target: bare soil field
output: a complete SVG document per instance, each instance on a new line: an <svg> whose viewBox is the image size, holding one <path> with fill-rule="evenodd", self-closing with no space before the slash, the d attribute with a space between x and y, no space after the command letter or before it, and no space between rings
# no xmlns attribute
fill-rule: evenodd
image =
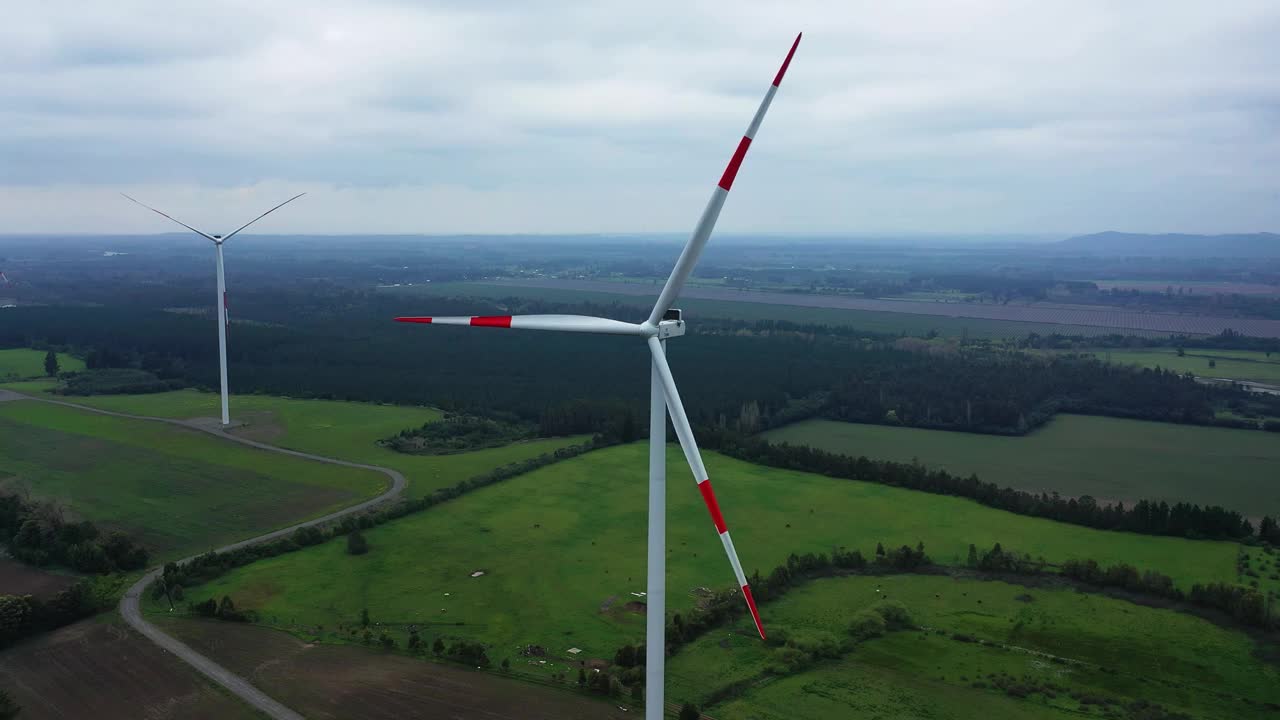
<svg viewBox="0 0 1280 720"><path fill-rule="evenodd" d="M76 580L75 576L55 573L35 568L5 557L0 557L0 594L11 595L30 595L38 597L47 597L73 584Z"/></svg>
<svg viewBox="0 0 1280 720"><path fill-rule="evenodd" d="M166 652L116 622L92 618L38 637L0 653L0 686L9 692L22 707L21 720L136 720L185 720L195 718L217 718L221 720L248 720L259 716L235 699L216 688Z"/></svg>
<svg viewBox="0 0 1280 720"><path fill-rule="evenodd" d="M277 700L313 720L359 717L368 720L404 720L415 718L556 720L618 719L638 716L637 711L625 712L612 704L577 694L453 666L351 646L306 643L288 634L258 627L223 622L160 618L156 624L188 645L245 678Z"/></svg>

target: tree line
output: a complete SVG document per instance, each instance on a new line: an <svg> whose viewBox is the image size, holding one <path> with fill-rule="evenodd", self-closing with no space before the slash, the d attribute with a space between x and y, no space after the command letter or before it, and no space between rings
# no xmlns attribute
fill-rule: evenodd
<svg viewBox="0 0 1280 720"><path fill-rule="evenodd" d="M57 628L87 617L114 605L115 598L113 593L99 592L91 580L85 579L45 599L32 596L0 595L0 649L26 637Z"/></svg>
<svg viewBox="0 0 1280 720"><path fill-rule="evenodd" d="M1007 574L1060 576L1099 589L1110 588L1187 603L1196 607L1223 612L1242 624L1262 629L1276 629L1280 623L1267 606L1265 595L1259 589L1226 583L1193 584L1188 593L1177 588L1171 577L1157 571L1142 570L1123 562L1105 566L1092 559L1069 559L1057 567L1014 550L1005 550L998 541L991 549L982 552L970 544L968 564L970 570L996 576ZM925 553L923 543L918 543L916 548L905 546L887 550L879 543L875 555L870 561L858 550L835 549L830 553L790 554L785 562L763 576L757 571L748 579L756 600L762 605L816 579L853 574L939 573L947 571L935 565ZM716 591L688 613L673 615L666 627L666 650L670 655L710 631L744 616L743 602L736 587ZM644 667L644 646L625 645L615 653L615 662L626 667Z"/></svg>
<svg viewBox="0 0 1280 720"><path fill-rule="evenodd" d="M1258 540L1252 525L1242 513L1217 506L1142 500L1127 509L1123 502L1101 504L1089 496L1065 498L1055 493L1033 493L982 481L976 475L962 476L920 465L849 456L786 443L774 444L757 437L744 437L732 432L707 429L699 437L705 447L751 463L952 496L969 498L987 506L1020 514L1101 529L1202 539ZM1267 528L1269 542L1277 536L1276 520L1265 516L1260 527Z"/></svg>

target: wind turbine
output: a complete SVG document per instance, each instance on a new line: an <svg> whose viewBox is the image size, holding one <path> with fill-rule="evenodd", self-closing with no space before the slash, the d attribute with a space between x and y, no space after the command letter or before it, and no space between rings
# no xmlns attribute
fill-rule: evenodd
<svg viewBox="0 0 1280 720"><path fill-rule="evenodd" d="M225 236L208 234L182 222L163 212L147 205L126 194L121 193L125 198L182 226L213 242L215 247L216 256L217 302L221 397L221 423L224 427L230 424L229 411L227 358L226 350L227 304L222 246L224 242L272 212L306 194L305 192L297 195L268 210Z"/></svg>
<svg viewBox="0 0 1280 720"><path fill-rule="evenodd" d="M730 160L647 320L638 324L597 317L573 315L464 316L441 317L397 317L398 322L624 335L644 338L651 356L651 397L649 467L646 641L646 720L661 720L664 710L665 615L665 510L666 416L669 412L676 435L727 555L746 604L761 639L765 637L763 625L694 438L691 427L665 355L665 342L686 333L680 311L672 307L708 240L747 151L775 95L802 37L798 35Z"/></svg>

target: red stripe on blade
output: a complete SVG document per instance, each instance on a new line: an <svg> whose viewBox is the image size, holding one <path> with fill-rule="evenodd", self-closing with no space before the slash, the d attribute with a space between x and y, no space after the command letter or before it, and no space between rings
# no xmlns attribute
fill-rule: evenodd
<svg viewBox="0 0 1280 720"><path fill-rule="evenodd" d="M775 86L779 86L786 72L801 39L803 33L800 33L795 40L772 84Z"/></svg>
<svg viewBox="0 0 1280 720"><path fill-rule="evenodd" d="M472 326L511 328L512 316L477 316L471 318L470 324Z"/></svg>
<svg viewBox="0 0 1280 720"><path fill-rule="evenodd" d="M414 323L429 324L433 321L431 317L397 317L394 321L408 323Z"/></svg>
<svg viewBox="0 0 1280 720"><path fill-rule="evenodd" d="M732 185L751 142L751 138L744 136L737 147L721 179L718 184L724 190L729 191Z"/></svg>
<svg viewBox="0 0 1280 720"><path fill-rule="evenodd" d="M710 479L698 484L698 486L718 533L722 534L726 532L727 528L716 499L711 484Z"/></svg>
<svg viewBox="0 0 1280 720"><path fill-rule="evenodd" d="M742 585L743 594L757 630L762 640L766 639L766 635L754 600L748 585Z"/></svg>

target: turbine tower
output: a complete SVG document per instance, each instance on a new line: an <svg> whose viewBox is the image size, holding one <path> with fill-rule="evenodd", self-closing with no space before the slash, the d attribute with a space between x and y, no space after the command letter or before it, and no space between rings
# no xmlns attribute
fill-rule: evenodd
<svg viewBox="0 0 1280 720"><path fill-rule="evenodd" d="M624 335L643 338L651 354L651 398L649 471L646 640L646 720L661 720L664 712L665 609L665 514L666 416L668 412L688 464L727 555L747 607L761 639L765 637L763 625L693 435L692 430L665 355L665 342L685 334L685 325L679 310L672 307L708 240L747 151L775 95L802 37L798 35L732 156L648 318L640 324L590 316L549 315L421 317L397 317L398 322Z"/></svg>
<svg viewBox="0 0 1280 720"><path fill-rule="evenodd" d="M226 351L227 307L224 267L222 246L224 242L272 212L306 194L305 191L268 210L225 236L208 234L182 222L159 210L151 207L126 194L121 193L125 198L182 226L213 242L215 247L216 261L217 297L216 301L219 345L221 405L221 423L224 427L230 425L229 410L227 357Z"/></svg>

